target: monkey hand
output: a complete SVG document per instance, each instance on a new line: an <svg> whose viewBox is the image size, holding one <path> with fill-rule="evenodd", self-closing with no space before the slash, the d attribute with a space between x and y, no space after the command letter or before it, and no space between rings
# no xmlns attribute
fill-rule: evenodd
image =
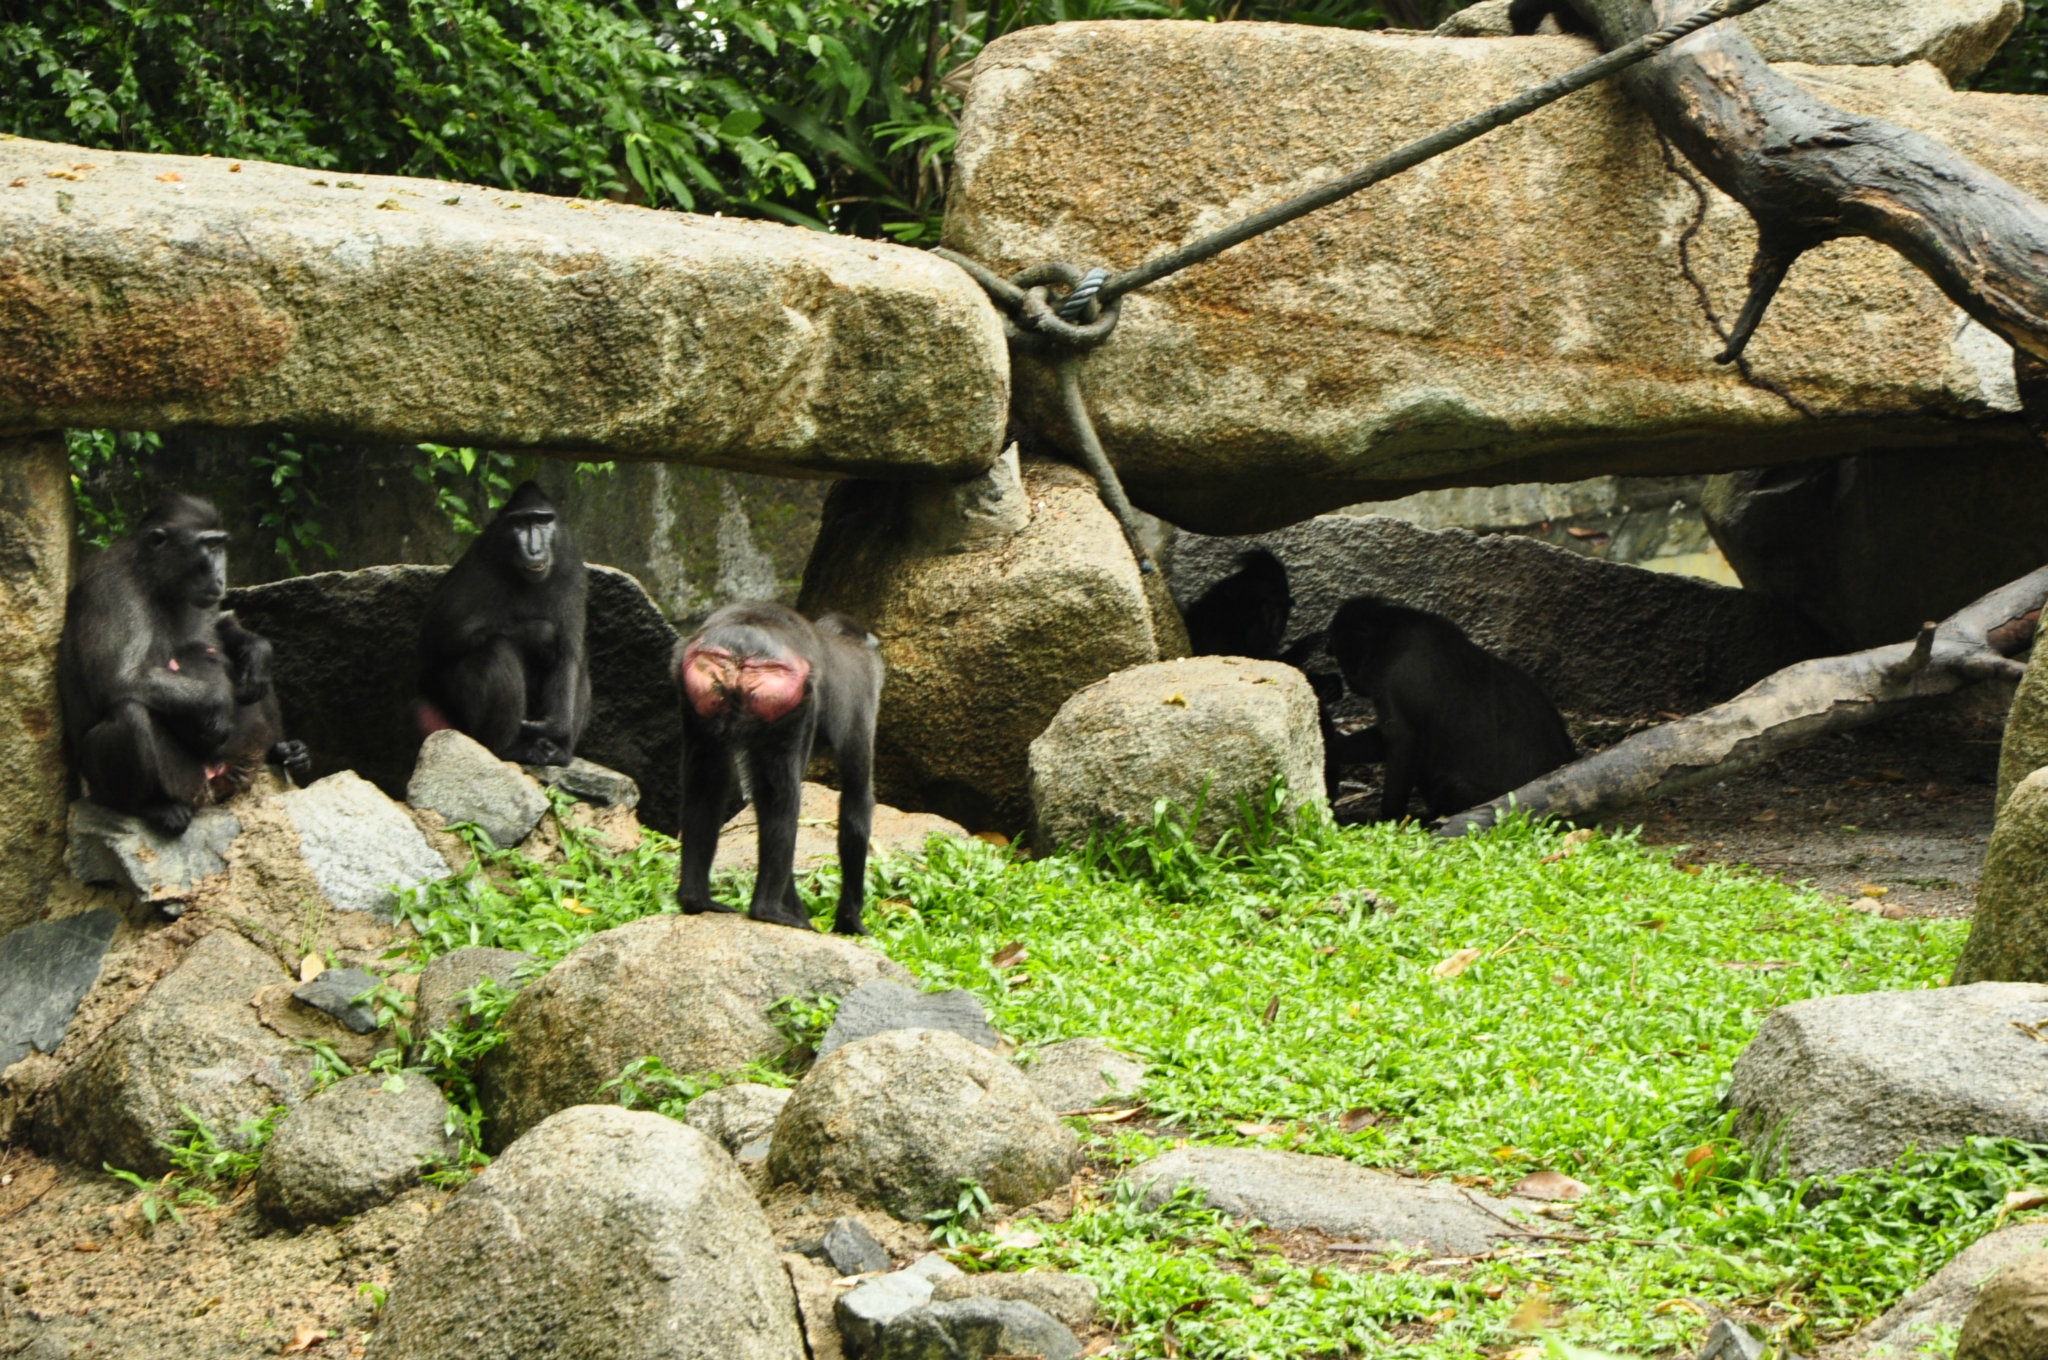
<svg viewBox="0 0 2048 1360"><path fill-rule="evenodd" d="M247 705L262 702L271 692L271 683L268 675L252 667L239 677L234 688L235 701L239 705Z"/></svg>
<svg viewBox="0 0 2048 1360"><path fill-rule="evenodd" d="M311 771L310 751L304 742L295 740L281 740L273 745L267 753L270 761L283 767L294 783L302 786L308 782Z"/></svg>
<svg viewBox="0 0 2048 1360"><path fill-rule="evenodd" d="M571 758L566 742L550 723L528 721L521 722L519 739L517 745L517 759L522 763L549 766L568 765Z"/></svg>

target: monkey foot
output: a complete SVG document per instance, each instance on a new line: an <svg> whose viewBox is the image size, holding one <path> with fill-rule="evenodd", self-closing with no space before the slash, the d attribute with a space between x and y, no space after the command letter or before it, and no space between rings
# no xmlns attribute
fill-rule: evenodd
<svg viewBox="0 0 2048 1360"><path fill-rule="evenodd" d="M776 914L749 912L749 918L761 923L814 932L815 928L813 924L807 917Z"/></svg>
<svg viewBox="0 0 2048 1360"><path fill-rule="evenodd" d="M866 936L871 934L858 914L849 919L843 915L835 919L833 933L848 936Z"/></svg>
<svg viewBox="0 0 2048 1360"><path fill-rule="evenodd" d="M141 815L143 820L170 836L181 836L190 825L194 814L191 807L181 803L163 803L145 810Z"/></svg>
<svg viewBox="0 0 2048 1360"><path fill-rule="evenodd" d="M713 900L701 905L691 898L679 894L677 899L679 908L682 914L739 914L736 908Z"/></svg>

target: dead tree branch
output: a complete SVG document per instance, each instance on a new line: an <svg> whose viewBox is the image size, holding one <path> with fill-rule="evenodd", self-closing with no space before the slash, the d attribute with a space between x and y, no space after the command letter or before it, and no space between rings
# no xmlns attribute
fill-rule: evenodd
<svg viewBox="0 0 2048 1360"><path fill-rule="evenodd" d="M2029 646L2048 590L2048 566L1978 599L1939 625L1927 624L1916 639L1847 655L1799 663L1771 675L1729 701L1680 720L1641 733L1532 782L1495 801L1448 819L1440 834L1455 836L1494 824L1511 803L1531 815L1587 820L1639 801L1717 780L1834 732L1867 724L1988 678L2018 679L2026 668L2007 654Z"/></svg>
<svg viewBox="0 0 2048 1360"><path fill-rule="evenodd" d="M1730 334L1722 363L1738 358L1788 271L1803 252L1836 237L1864 236L1898 251L1933 280L1956 305L2021 350L2048 360L2048 208L1932 139L1888 122L1836 109L1773 71L1734 24L1723 21L1622 74L1624 88L1706 177L1749 210L1760 232L1748 299ZM1571 0L1611 49L1682 16L1691 0Z"/></svg>

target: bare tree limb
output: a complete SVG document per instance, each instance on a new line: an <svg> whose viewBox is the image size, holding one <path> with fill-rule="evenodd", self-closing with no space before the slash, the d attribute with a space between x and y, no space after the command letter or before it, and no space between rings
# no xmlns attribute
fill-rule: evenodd
<svg viewBox="0 0 2048 1360"><path fill-rule="evenodd" d="M1709 180L1747 208L1759 227L1759 244L1748 299L1720 361L1737 359L1791 265L1805 251L1836 237L1864 236L1898 251L1933 280L1956 305L2019 349L2048 360L2048 208L1934 140L1891 123L1834 108L1773 71L1735 24L1723 21L1622 74L1623 87ZM1680 17L1691 0L1571 0L1610 49Z"/></svg>
<svg viewBox="0 0 2048 1360"><path fill-rule="evenodd" d="M1928 623L1914 640L1841 656L1802 662L1775 673L1725 703L1637 735L1536 780L1495 801L1447 819L1439 834L1453 836L1492 826L1511 804L1531 815L1587 820L1639 801L1717 780L1834 732L1871 723L1987 678L2018 679L2026 668L2006 654L2030 645L2048 589L2048 566L1984 596L1939 625Z"/></svg>

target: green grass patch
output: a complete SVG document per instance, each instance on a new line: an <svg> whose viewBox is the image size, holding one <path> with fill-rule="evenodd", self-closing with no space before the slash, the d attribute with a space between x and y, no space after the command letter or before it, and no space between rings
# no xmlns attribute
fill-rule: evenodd
<svg viewBox="0 0 2048 1360"><path fill-rule="evenodd" d="M1567 847L1555 829L1513 822L1487 835L1447 843L1411 826L1338 828L1318 820L1256 830L1213 853L1192 845L1164 812L1153 828L1032 862L980 843L934 840L926 858L889 857L872 868L869 920L878 944L933 988L964 987L982 996L998 1029L1026 1044L1097 1034L1148 1058L1150 1115L1201 1141L1279 1146L1503 1188L1529 1169L1558 1168L1594 1187L1560 1234L1582 1235L1450 1273L1374 1259L1358 1270L1292 1265L1242 1226L1183 1199L1149 1211L1125 1194L1093 1201L1019 1252L955 1231L989 1265L1048 1264L1095 1277L1130 1355L1239 1358L1382 1353L1435 1357L1498 1356L1536 1343L1516 1326L1542 1314L1557 1338L1642 1354L1693 1344L1705 1309L1741 1308L1770 1328L1779 1347L1802 1352L1869 1319L1994 1223L2006 1191L2048 1180L2048 1152L1984 1140L1841 1181L1831 1196L1769 1174L1732 1137L1718 1102L1734 1060L1771 1008L1820 994L1941 985L1967 932L1960 922L1872 920L1761 876L1713 866L1689 873L1627 836ZM407 907L418 960L470 943L524 948L554 960L597 931L671 906L674 845L656 836L632 856L608 858L572 834L565 864L546 869L493 853L472 873L422 890ZM640 1068L611 1093L673 1113L718 1078ZM1097 1154L1127 1162L1159 1149L1148 1136L1092 1136ZM436 1069L460 1099L466 1054L491 1039L471 1034ZM829 921L837 873L828 867L805 885L821 924Z"/></svg>

